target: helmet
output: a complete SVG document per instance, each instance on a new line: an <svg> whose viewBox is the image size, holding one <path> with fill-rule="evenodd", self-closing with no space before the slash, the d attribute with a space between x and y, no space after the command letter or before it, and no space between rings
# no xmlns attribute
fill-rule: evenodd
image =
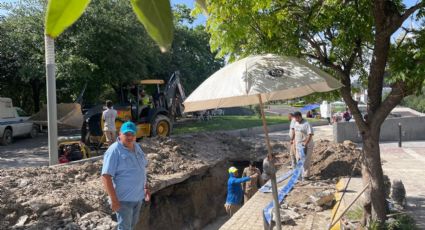
<svg viewBox="0 0 425 230"><path fill-rule="evenodd" d="M237 168L232 166L232 168L231 166L228 170L229 173L234 173L238 171L238 169Z"/></svg>

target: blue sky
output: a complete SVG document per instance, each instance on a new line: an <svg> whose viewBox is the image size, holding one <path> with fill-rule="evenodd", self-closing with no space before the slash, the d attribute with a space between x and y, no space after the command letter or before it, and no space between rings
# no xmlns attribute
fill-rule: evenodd
<svg viewBox="0 0 425 230"><path fill-rule="evenodd" d="M171 0L171 5L180 4L184 4L188 6L189 8L193 8L195 3L195 0ZM206 21L206 17L203 15L199 15L197 19L194 21L194 25L203 24L205 25Z"/></svg>

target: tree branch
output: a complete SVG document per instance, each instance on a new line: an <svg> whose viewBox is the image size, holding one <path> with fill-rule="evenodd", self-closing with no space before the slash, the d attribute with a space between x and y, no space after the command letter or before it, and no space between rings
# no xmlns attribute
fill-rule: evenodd
<svg viewBox="0 0 425 230"><path fill-rule="evenodd" d="M396 49L399 49L406 37L409 32L404 28L402 28L406 31L405 32L403 36L399 42L397 44Z"/></svg>
<svg viewBox="0 0 425 230"><path fill-rule="evenodd" d="M357 38L355 42L355 46L352 53L349 58L347 62L346 61L346 66L344 66L344 71L349 75L354 65L357 56L358 58L360 54L361 56L361 39Z"/></svg>
<svg viewBox="0 0 425 230"><path fill-rule="evenodd" d="M254 21L255 26L252 24L250 25L252 29L256 32L258 36L262 37L265 42L267 40L267 38L266 34L261 31L260 26L259 26L257 21L256 20L252 14L251 17L253 23Z"/></svg>
<svg viewBox="0 0 425 230"><path fill-rule="evenodd" d="M361 113L358 107L358 102L353 99L351 95L351 81L349 75L342 73L341 75L340 73L341 81L343 85L344 86L340 89L341 95L346 103L355 119L355 121L359 129L362 134L366 129L367 131L367 125L363 118Z"/></svg>
<svg viewBox="0 0 425 230"><path fill-rule="evenodd" d="M317 42L305 33L305 34L302 35L302 39L303 38L313 47L316 52L316 56L312 55L310 55L310 57L315 59L325 66L330 68L340 74L343 74L343 70L341 67L341 66L335 64L330 61L326 53L324 54L321 49L319 45Z"/></svg>
<svg viewBox="0 0 425 230"><path fill-rule="evenodd" d="M322 52L322 51L319 44L314 40L314 38L307 33L305 33L302 35L314 49L316 52L317 57L323 59L327 58L327 54Z"/></svg>
<svg viewBox="0 0 425 230"><path fill-rule="evenodd" d="M332 28L326 28L325 33L324 31L325 38L326 38L330 41L332 41L334 38L335 37L331 29Z"/></svg>
<svg viewBox="0 0 425 230"><path fill-rule="evenodd" d="M392 89L390 93L385 99L382 103L381 105L376 111L372 119L372 123L374 124L374 129L379 128L393 108L395 108L408 93L407 92L407 85L403 82L397 82L392 85Z"/></svg>
<svg viewBox="0 0 425 230"><path fill-rule="evenodd" d="M417 10L420 9L420 8L425 6L425 2L423 1L421 1L421 2L407 9L400 18L401 22L400 25L410 16Z"/></svg>
<svg viewBox="0 0 425 230"><path fill-rule="evenodd" d="M402 15L393 13L390 17L391 24L389 25L388 26L388 30L387 28L385 35L386 33L389 37L390 36L399 29L405 20L415 12L415 11L424 6L424 3L422 2L412 7L411 7L405 11Z"/></svg>
<svg viewBox="0 0 425 230"><path fill-rule="evenodd" d="M414 13L414 12L422 7L425 7L425 1L421 1L421 2L409 8L402 14L393 8L395 8L390 1L385 1L384 5L386 5L384 8L385 16L381 19L385 21L384 23L382 20L382 24L384 31L382 31L384 36L390 36L399 29L405 20ZM385 20L388 19L390 20Z"/></svg>
<svg viewBox="0 0 425 230"><path fill-rule="evenodd" d="M340 90L341 94L350 110L355 118L357 124L362 133L367 129L367 125L363 118L359 109L357 105L359 103L353 99L351 95L351 87L350 74L351 70L347 72L341 68L342 67L333 63L325 56L320 52L320 47L316 44L314 40L307 36L303 36L304 39L308 41L311 46L316 49L316 56L311 54L303 54L313 59L318 60L321 64L334 70L340 78L341 82L342 82L343 86ZM353 54L350 56L354 56L351 65L350 69L354 63L355 56L359 53L358 49L361 49L360 45L361 43L356 44L356 48L353 50Z"/></svg>

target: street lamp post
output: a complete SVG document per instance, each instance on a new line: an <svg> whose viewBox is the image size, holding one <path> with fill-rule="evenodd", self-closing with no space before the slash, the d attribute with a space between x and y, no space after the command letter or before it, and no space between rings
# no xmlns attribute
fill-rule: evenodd
<svg viewBox="0 0 425 230"><path fill-rule="evenodd" d="M54 39L45 34L45 51L46 73L47 97L47 106L48 128L48 136L49 158L49 165L53 165L58 164L57 132L57 114L56 91L55 64Z"/></svg>

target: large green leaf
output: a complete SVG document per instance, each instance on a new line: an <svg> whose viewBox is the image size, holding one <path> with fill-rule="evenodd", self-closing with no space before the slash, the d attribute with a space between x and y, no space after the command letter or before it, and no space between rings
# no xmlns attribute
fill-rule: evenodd
<svg viewBox="0 0 425 230"><path fill-rule="evenodd" d="M138 18L144 26L149 35L155 40L160 47L161 51L164 52L168 50L171 46L173 38L173 22L171 8L169 0L131 0L134 12L135 12Z"/></svg>
<svg viewBox="0 0 425 230"><path fill-rule="evenodd" d="M45 22L45 30L46 34L53 38L55 38L61 34L65 29L73 24L83 13L86 8L90 2L90 0L49 0L48 3L47 12Z"/></svg>
<svg viewBox="0 0 425 230"><path fill-rule="evenodd" d="M208 13L206 0L195 0L197 4L198 5L200 6L206 16Z"/></svg>

